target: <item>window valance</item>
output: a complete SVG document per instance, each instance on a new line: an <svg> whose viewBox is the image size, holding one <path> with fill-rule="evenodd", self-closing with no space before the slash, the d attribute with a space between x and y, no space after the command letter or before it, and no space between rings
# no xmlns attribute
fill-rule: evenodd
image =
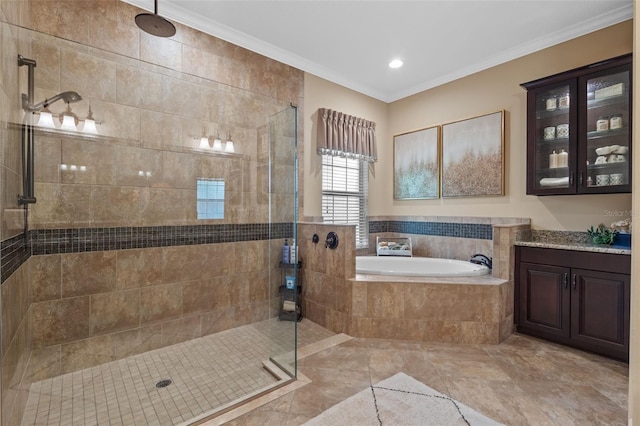
<svg viewBox="0 0 640 426"><path fill-rule="evenodd" d="M321 155L326 155L339 156L348 158L361 159L369 162L373 162L377 161L377 157L375 127L375 122L373 122L336 111L324 108L319 108L317 115L317 152Z"/></svg>

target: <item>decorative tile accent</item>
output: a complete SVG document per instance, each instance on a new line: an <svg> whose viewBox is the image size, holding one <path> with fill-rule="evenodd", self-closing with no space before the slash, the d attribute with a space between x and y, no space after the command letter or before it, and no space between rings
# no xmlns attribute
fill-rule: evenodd
<svg viewBox="0 0 640 426"><path fill-rule="evenodd" d="M369 221L369 230L370 234L385 232L390 232L421 235L443 236L463 238L482 239L490 240L493 238L492 231L492 225L488 224L464 223L436 222L396 221Z"/></svg>
<svg viewBox="0 0 640 426"><path fill-rule="evenodd" d="M29 231L28 245L22 235L0 242L2 278L2 283L32 255L43 255L129 249L238 242L289 238L293 237L293 223L258 223L256 224L237 224L137 227L55 229L39 229Z"/></svg>
<svg viewBox="0 0 640 426"><path fill-rule="evenodd" d="M96 228L34 230L30 232L34 255L113 250L207 244L289 238L293 235L292 223L275 223L273 224L238 224L138 227Z"/></svg>
<svg viewBox="0 0 640 426"><path fill-rule="evenodd" d="M21 234L1 242L0 241L1 275L1 282L3 282L17 270L23 263L27 261L31 254L30 249L24 238L23 234Z"/></svg>

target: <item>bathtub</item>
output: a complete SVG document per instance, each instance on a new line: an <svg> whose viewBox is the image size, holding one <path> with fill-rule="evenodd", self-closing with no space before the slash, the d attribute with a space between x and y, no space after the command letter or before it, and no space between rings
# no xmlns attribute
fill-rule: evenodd
<svg viewBox="0 0 640 426"><path fill-rule="evenodd" d="M458 260L437 258L415 257L367 256L356 256L356 273L361 274L387 275L408 276L441 277L454 277L477 276L489 274L490 270L486 266L474 264L470 262Z"/></svg>

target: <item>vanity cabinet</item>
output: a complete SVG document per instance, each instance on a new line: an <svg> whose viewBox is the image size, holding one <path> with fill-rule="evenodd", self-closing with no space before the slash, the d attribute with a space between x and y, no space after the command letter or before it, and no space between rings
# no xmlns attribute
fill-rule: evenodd
<svg viewBox="0 0 640 426"><path fill-rule="evenodd" d="M628 361L630 308L630 256L613 254L527 247L516 247L516 325L518 332L531 335L619 359Z"/></svg>
<svg viewBox="0 0 640 426"><path fill-rule="evenodd" d="M632 56L630 54L522 84L527 91L527 195L553 195L631 192L631 138L632 114L631 107L632 85L631 76Z"/></svg>

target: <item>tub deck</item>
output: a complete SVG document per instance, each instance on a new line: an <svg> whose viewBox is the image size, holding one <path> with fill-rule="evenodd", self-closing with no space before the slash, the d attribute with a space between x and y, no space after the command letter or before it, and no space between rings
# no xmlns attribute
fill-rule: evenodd
<svg viewBox="0 0 640 426"><path fill-rule="evenodd" d="M505 283L508 281L501 279L492 277L491 275L469 276L454 277L436 276L403 276L371 274L363 274L357 273L355 279L357 281L385 282L426 283L457 284L486 285L500 285Z"/></svg>

